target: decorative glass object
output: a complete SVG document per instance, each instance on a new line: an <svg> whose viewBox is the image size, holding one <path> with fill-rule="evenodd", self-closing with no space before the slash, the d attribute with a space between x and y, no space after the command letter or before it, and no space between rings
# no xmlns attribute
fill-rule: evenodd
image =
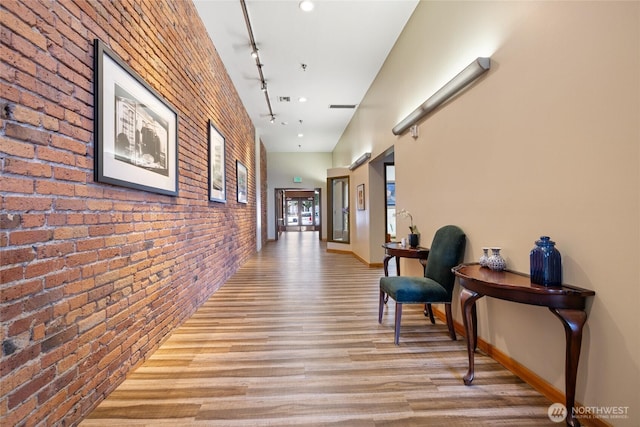
<svg viewBox="0 0 640 427"><path fill-rule="evenodd" d="M408 235L408 239L409 245L411 248L417 248L419 244L419 239L420 235L418 234L412 233Z"/></svg>
<svg viewBox="0 0 640 427"><path fill-rule="evenodd" d="M530 270L531 280L533 283L545 286L558 286L562 284L562 275L561 254L555 247L555 242L550 240L550 236L542 236L535 242L536 246L530 251Z"/></svg>
<svg viewBox="0 0 640 427"><path fill-rule="evenodd" d="M488 250L489 252L489 247L483 247L482 250L483 250L483 254L479 259L479 263L481 267L487 267L488 259L489 259L489 255Z"/></svg>
<svg viewBox="0 0 640 427"><path fill-rule="evenodd" d="M506 267L506 262L500 253L501 247L490 247L492 253L487 262L487 266L492 270L497 271L503 271Z"/></svg>

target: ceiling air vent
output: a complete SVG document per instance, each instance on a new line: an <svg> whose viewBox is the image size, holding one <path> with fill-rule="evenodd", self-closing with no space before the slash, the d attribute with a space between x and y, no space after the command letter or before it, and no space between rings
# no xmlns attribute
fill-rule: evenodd
<svg viewBox="0 0 640 427"><path fill-rule="evenodd" d="M286 103L290 102L290 97L288 96L279 96L278 99L279 102L286 102Z"/></svg>
<svg viewBox="0 0 640 427"><path fill-rule="evenodd" d="M354 109L356 108L356 104L330 104L329 107L331 109Z"/></svg>

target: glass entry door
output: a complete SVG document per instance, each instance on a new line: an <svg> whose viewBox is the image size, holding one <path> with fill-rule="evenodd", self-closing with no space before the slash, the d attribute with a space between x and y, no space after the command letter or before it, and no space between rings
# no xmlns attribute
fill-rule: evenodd
<svg viewBox="0 0 640 427"><path fill-rule="evenodd" d="M314 196L307 197L286 197L285 206L285 210L286 216L285 220L286 226L286 231L315 231L319 221L319 215Z"/></svg>
<svg viewBox="0 0 640 427"><path fill-rule="evenodd" d="M286 206L285 210L286 214L286 223L287 227L292 226L300 226L300 220L299 199L286 198Z"/></svg>
<svg viewBox="0 0 640 427"><path fill-rule="evenodd" d="M321 201L321 188L309 189L295 189L275 188L275 213L276 241L281 233L288 231L319 231L318 238L322 240Z"/></svg>

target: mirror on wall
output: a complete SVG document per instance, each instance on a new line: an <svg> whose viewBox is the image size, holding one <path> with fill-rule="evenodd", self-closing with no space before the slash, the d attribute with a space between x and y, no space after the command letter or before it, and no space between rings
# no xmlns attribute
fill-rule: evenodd
<svg viewBox="0 0 640 427"><path fill-rule="evenodd" d="M327 232L328 241L340 243L349 243L349 213L350 209L349 202L349 176L327 178L328 200L328 234Z"/></svg>

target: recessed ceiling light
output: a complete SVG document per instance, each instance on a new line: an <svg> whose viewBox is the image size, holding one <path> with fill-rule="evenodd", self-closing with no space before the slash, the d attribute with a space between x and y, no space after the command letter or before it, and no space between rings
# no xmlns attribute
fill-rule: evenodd
<svg viewBox="0 0 640 427"><path fill-rule="evenodd" d="M307 98L305 97L300 97L299 96L298 101L302 103L307 102Z"/></svg>
<svg viewBox="0 0 640 427"><path fill-rule="evenodd" d="M302 138L304 135L303 133L298 133L298 137Z"/></svg>
<svg viewBox="0 0 640 427"><path fill-rule="evenodd" d="M313 10L314 9L314 5L312 1L308 0L304 0L299 3L299 7L302 11L309 12Z"/></svg>

